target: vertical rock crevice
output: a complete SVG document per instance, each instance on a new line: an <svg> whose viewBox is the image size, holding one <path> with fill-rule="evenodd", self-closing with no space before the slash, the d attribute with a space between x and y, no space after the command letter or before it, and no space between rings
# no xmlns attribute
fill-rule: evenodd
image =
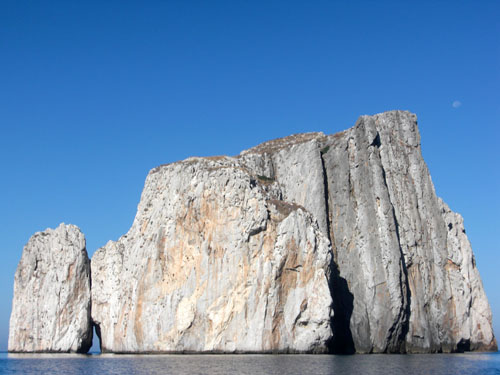
<svg viewBox="0 0 500 375"><path fill-rule="evenodd" d="M355 347L350 326L350 321L353 309L353 295L349 290L348 284L346 279L341 277L339 268L336 261L337 255L332 228L330 208L330 197L328 183L328 176L325 164L324 156L328 151L331 146L326 146L321 149L320 154L323 177L326 225L327 227L327 236L331 245L332 253L329 282L334 314L331 321L332 333L332 337L329 343L329 352L336 354L355 354Z"/></svg>

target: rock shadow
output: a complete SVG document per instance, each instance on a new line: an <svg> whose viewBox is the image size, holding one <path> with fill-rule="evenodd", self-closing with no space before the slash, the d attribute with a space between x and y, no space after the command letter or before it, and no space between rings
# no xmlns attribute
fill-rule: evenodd
<svg viewBox="0 0 500 375"><path fill-rule="evenodd" d="M333 334L332 340L329 344L329 351L334 354L355 354L355 347L350 326L350 322L353 310L353 295L349 290L347 282L345 278L341 277L336 263L332 260L331 268L330 289L333 302L334 315L331 322Z"/></svg>

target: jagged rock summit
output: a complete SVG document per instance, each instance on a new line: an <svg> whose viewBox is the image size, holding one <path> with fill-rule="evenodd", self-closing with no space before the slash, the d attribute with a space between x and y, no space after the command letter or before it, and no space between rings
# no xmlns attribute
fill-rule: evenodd
<svg viewBox="0 0 500 375"><path fill-rule="evenodd" d="M127 353L192 352L318 352L365 353L444 352L475 350L496 350L496 341L493 335L490 309L463 226L463 219L437 197L426 165L422 158L416 116L408 112L392 111L372 116L362 116L354 127L338 134L306 133L269 141L233 157L192 158L155 168L148 174L135 219L128 233L98 250L92 258L91 297L82 293L82 299L92 304L91 315L104 352ZM33 330L29 333L51 348L57 339L51 332ZM22 328L14 317L11 321L11 337ZM21 260L18 273L30 268ZM34 315L34 327L41 326L38 315ZM14 300L24 298L16 288ZM73 322L64 321L73 332Z"/></svg>

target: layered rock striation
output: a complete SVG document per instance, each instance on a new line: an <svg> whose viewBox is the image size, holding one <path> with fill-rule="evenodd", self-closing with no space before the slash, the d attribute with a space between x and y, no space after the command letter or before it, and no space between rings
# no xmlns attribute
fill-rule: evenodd
<svg viewBox="0 0 500 375"><path fill-rule="evenodd" d="M155 168L148 174L135 219L127 234L98 250L92 258L91 289L92 318L104 352L127 353L192 352L295 352L386 353L447 352L496 349L489 306L463 225L463 219L437 197L426 165L422 157L416 116L408 112L392 111L372 116L362 116L354 127L338 134L306 133L269 141L233 157L193 158Z"/></svg>
<svg viewBox="0 0 500 375"><path fill-rule="evenodd" d="M86 353L92 345L92 330L90 296L90 262L87 255L84 236L76 226L61 224L58 228L36 233L32 236L24 248L21 260L15 273L13 302L10 323L8 347L9 352L67 352Z"/></svg>

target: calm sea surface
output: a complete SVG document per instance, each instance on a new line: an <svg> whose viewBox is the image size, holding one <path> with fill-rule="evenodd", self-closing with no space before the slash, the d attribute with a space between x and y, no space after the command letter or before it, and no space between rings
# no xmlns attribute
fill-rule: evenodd
<svg viewBox="0 0 500 375"><path fill-rule="evenodd" d="M326 355L152 355L148 356L132 355L90 355L86 356L72 355L10 355L3 352L0 356L0 374L93 374L173 374L177 375L216 374L284 374L288 375L301 374L378 374L382 375L399 374L462 374L466 375L477 374L493 374L500 375L500 353L487 354L479 353L468 354L402 355L360 355L348 356Z"/></svg>

